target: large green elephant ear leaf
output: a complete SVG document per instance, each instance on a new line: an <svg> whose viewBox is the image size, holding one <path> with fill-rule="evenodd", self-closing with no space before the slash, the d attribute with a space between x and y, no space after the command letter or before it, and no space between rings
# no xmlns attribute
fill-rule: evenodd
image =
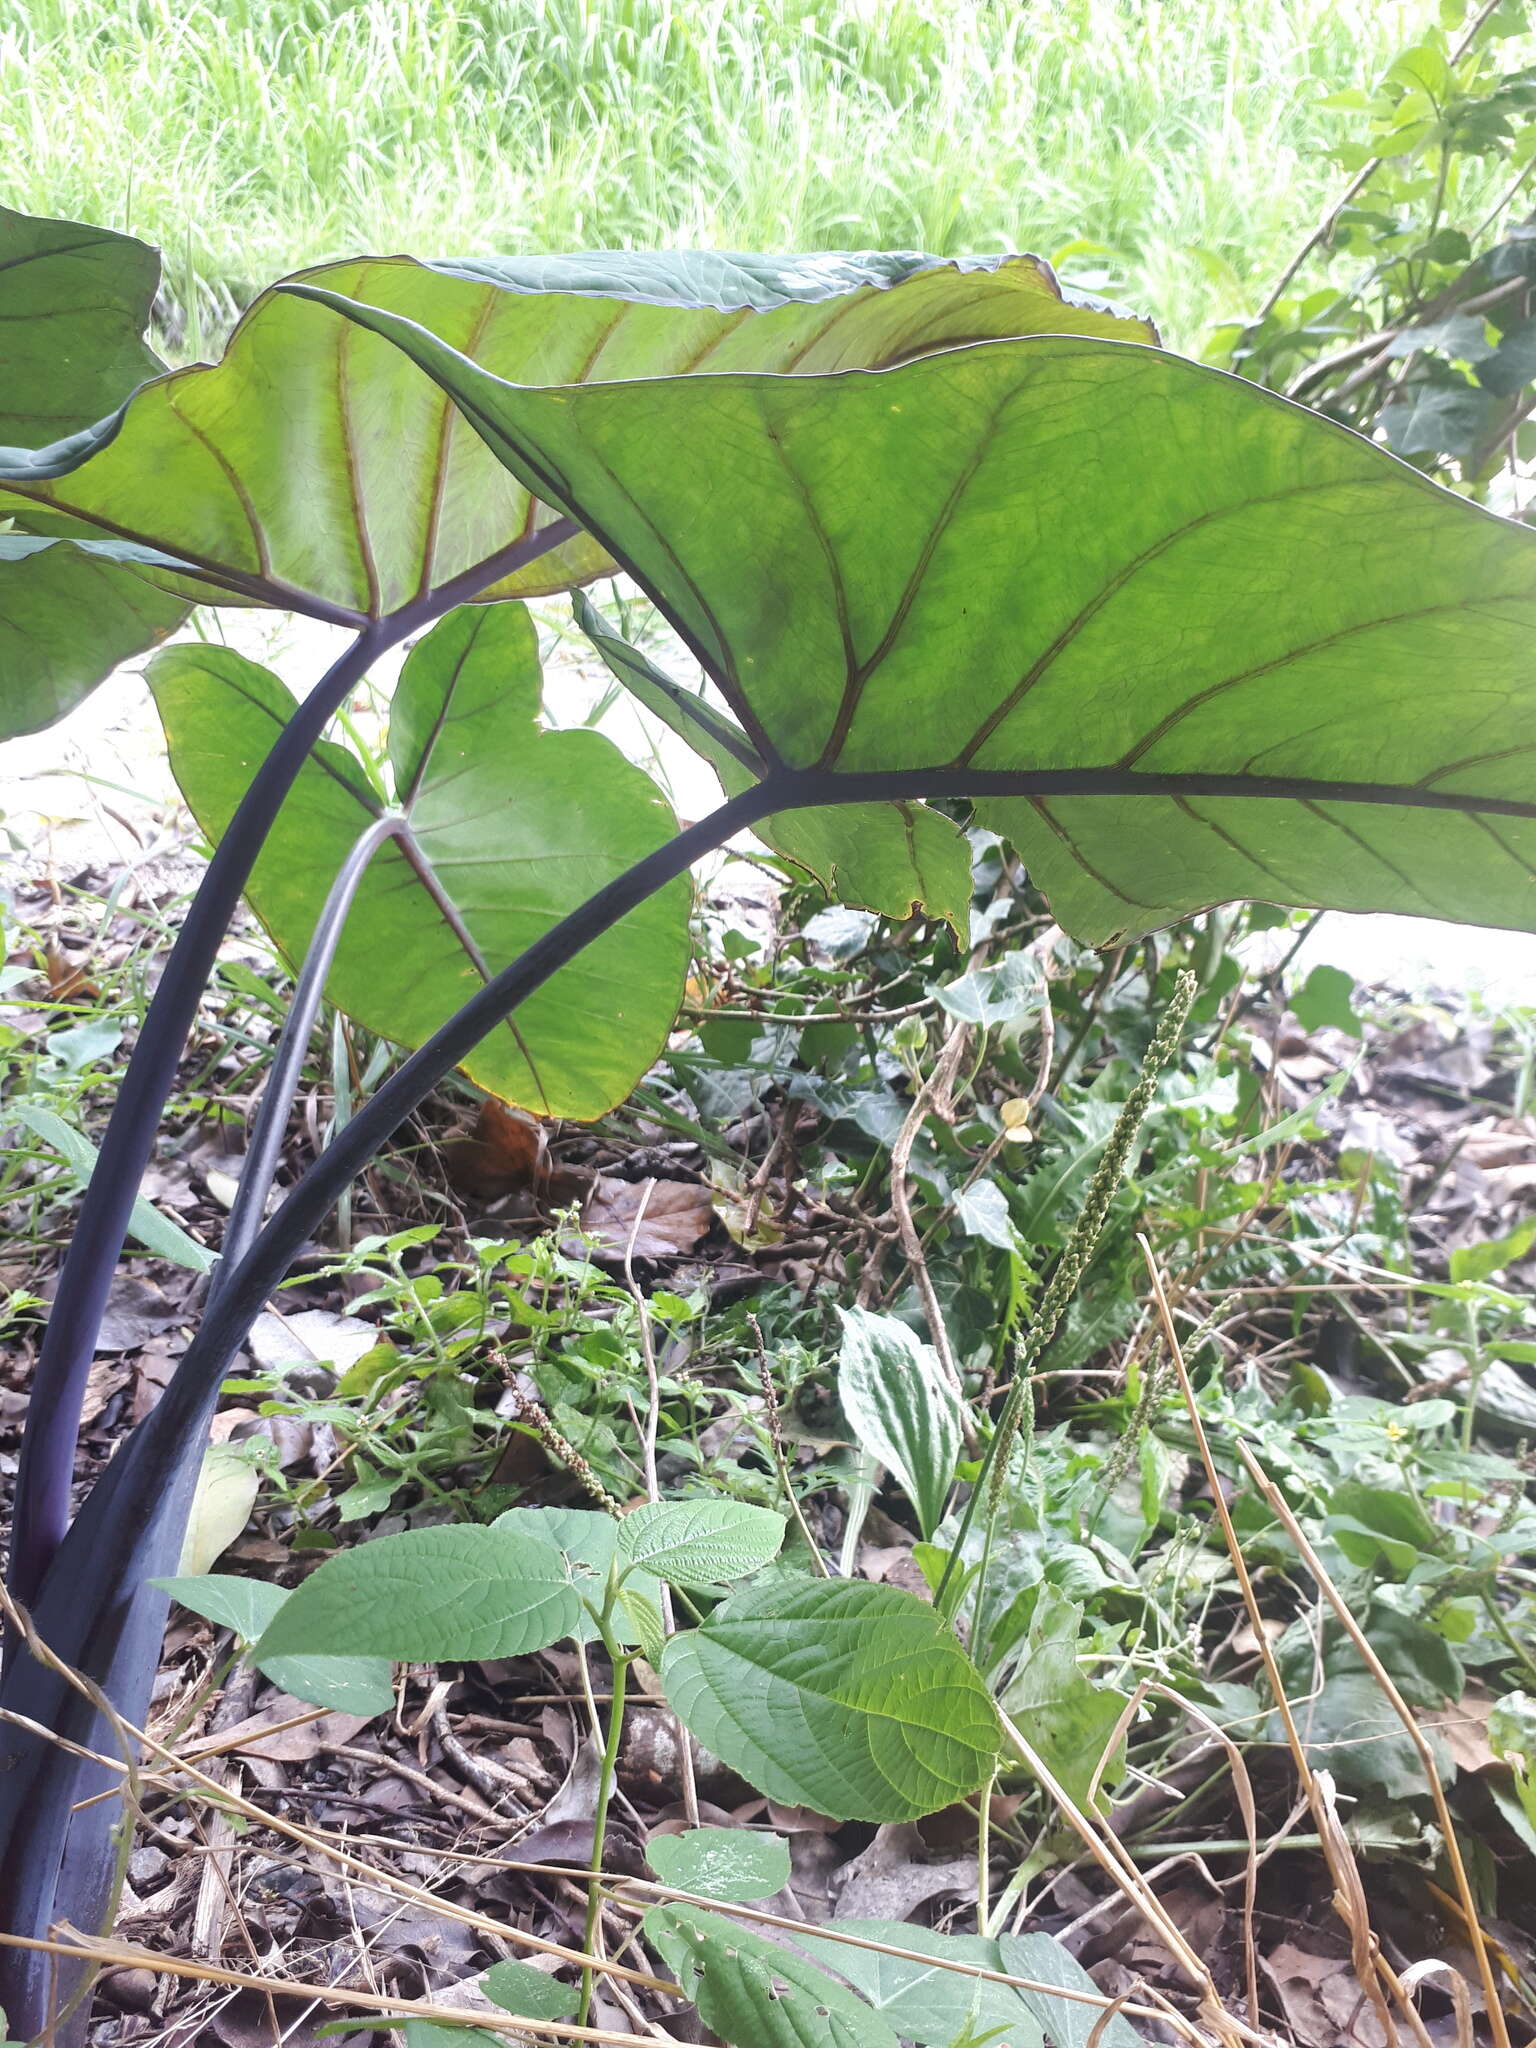
<svg viewBox="0 0 1536 2048"><path fill-rule="evenodd" d="M302 959L334 875L359 837L389 810L398 815L396 834L374 857L354 902L327 986L332 1000L369 1029L410 1047L421 1044L487 979L610 879L673 835L676 821L649 779L595 732L539 730L540 673L535 632L522 605L454 610L411 651L394 695L389 742L396 802L387 808L352 754L323 742L300 773L247 887L251 904L290 960ZM680 1004L689 955L689 888L684 880L662 890L563 968L470 1055L466 1070L488 1091L542 1113L592 1119L623 1099L661 1050ZM158 655L149 672L178 782L202 828L217 839L294 703L270 672L216 645L182 645Z"/></svg>
<svg viewBox="0 0 1536 2048"><path fill-rule="evenodd" d="M504 461L598 536L653 597L713 679L788 804L969 793L1014 841L1070 931L1101 944L1230 898L1415 913L1518 927L1536 927L1536 536L1444 492L1363 439L1246 382L1144 347L1056 336L955 349L881 374L793 379L749 375L548 393L498 384L424 331L357 310L437 377Z"/></svg>
<svg viewBox="0 0 1536 2048"><path fill-rule="evenodd" d="M33 450L71 436L109 414L138 385L164 368L143 339L159 280L159 257L153 249L130 237L69 220L31 217L0 205L0 305L5 328L4 381L0 388L0 448Z"/></svg>
<svg viewBox="0 0 1536 2048"><path fill-rule="evenodd" d="M140 570L153 583L196 602L258 603L348 625L399 612L523 542L523 559L486 594L504 598L561 589L613 566L600 544L584 534L555 547L551 513L483 445L444 393L400 352L353 324L325 317L284 291L262 296L236 329L222 362L157 378L110 418L121 384L84 416L99 423L41 447L0 451L0 508L29 531L143 545L185 564L185 574ZM403 258L359 259L310 272L308 289L423 324L496 377L539 386L678 375L704 369L812 370L895 361L982 335L1058 330L1148 336L1146 325L1096 301L1064 297L1047 267L1032 258L942 259L886 255L776 259L616 254L433 266ZM32 698L0 673L0 731L29 729L59 690ZM64 612L54 618L52 660L77 678L76 698L104 671L80 662Z"/></svg>
<svg viewBox="0 0 1536 2048"><path fill-rule="evenodd" d="M752 830L773 850L813 875L837 899L901 920L922 909L966 932L971 893L971 853L968 839L949 817L916 800L906 800L789 811L759 822ZM621 639L579 590L572 593L575 620L613 674L649 710L713 766L727 795L735 796L761 777L764 768L740 729L666 675L642 651Z"/></svg>
<svg viewBox="0 0 1536 2048"><path fill-rule="evenodd" d="M0 206L0 332L4 337L4 377L0 384L0 460L18 468L40 449L79 434L118 406L131 390L162 367L142 339L160 274L156 252L131 238L66 220L37 219ZM82 546L47 536L0 531L0 739L41 729L63 715L120 663L158 643L180 622L187 607L142 579L145 554L104 538Z"/></svg>

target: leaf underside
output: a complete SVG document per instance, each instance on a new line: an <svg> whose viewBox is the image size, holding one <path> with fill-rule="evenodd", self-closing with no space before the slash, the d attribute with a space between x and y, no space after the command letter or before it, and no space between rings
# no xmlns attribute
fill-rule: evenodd
<svg viewBox="0 0 1536 2048"><path fill-rule="evenodd" d="M521 604L453 611L409 655L392 703L389 750L402 838L377 851L354 901L327 986L333 1001L368 1028L409 1047L421 1044L488 978L604 883L670 837L676 823L651 781L603 737L590 731L541 732L536 722L541 687L536 634ZM681 997L689 954L687 883L661 890L553 977L468 1056L465 1069L487 1090L543 1114L592 1119L623 1098L662 1049ZM149 671L178 783L204 831L219 838L256 768L295 707L276 677L228 649L198 643L159 655ZM248 883L248 899L289 959L302 960L336 869L385 808L354 756L328 743L315 748L283 808Z"/></svg>
<svg viewBox="0 0 1536 2048"><path fill-rule="evenodd" d="M1536 674L1528 655L1536 608L1536 537L1441 490L1363 439L1248 383L1142 346L1055 336L962 347L878 374L789 379L750 375L549 392L499 385L422 330L352 307L438 378L505 463L600 536L687 641L767 765L811 777L804 799L968 792L1018 847L1062 922L1079 937L1103 944L1232 897L1399 912L1536 927ZM704 450L728 451L729 489L715 479Z"/></svg>

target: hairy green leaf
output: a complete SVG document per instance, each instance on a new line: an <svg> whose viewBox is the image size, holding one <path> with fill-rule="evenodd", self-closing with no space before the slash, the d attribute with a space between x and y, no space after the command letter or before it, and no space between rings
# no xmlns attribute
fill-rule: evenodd
<svg viewBox="0 0 1536 2048"><path fill-rule="evenodd" d="M726 1902L745 1903L768 1898L789 1883L791 1870L788 1846L781 1836L737 1828L701 1827L678 1834L652 1835L646 1849L647 1859L661 1880L675 1889Z"/></svg>
<svg viewBox="0 0 1536 2048"><path fill-rule="evenodd" d="M693 1999L704 2022L730 2048L900 2048L895 2033L861 1998L803 1957L707 1910L679 1905L655 1906L644 1918L645 1935Z"/></svg>
<svg viewBox="0 0 1536 2048"><path fill-rule="evenodd" d="M632 1510L618 1525L618 1553L621 1559L681 1588L707 1591L746 1577L771 1561L781 1549L785 1527L783 1515L726 1498L645 1503Z"/></svg>
<svg viewBox="0 0 1536 2048"><path fill-rule="evenodd" d="M702 1627L671 1639L660 1671L668 1699L695 1738L770 1797L842 1819L892 1821L918 1818L977 1790L994 1763L1000 1736L994 1709L976 1670L932 1608L905 1591L855 1580L820 1580L749 1589L723 1604Z"/></svg>
<svg viewBox="0 0 1536 2048"><path fill-rule="evenodd" d="M1044 2048L1044 2032L1015 1989L942 1967L943 1960L967 1963L1002 1973L1006 1971L997 1941L978 1936L947 1935L906 1922L837 1919L830 1924L840 1933L935 1958L931 1963L915 1962L809 1933L796 1938L822 1965L844 1977L901 2036L923 2048L949 2048L959 2038L994 2039L997 2048ZM1088 2007L1090 2021L1097 2009Z"/></svg>
<svg viewBox="0 0 1536 2048"><path fill-rule="evenodd" d="M281 1689L296 1698L341 1711L371 1715L389 1710L395 1702L390 1661L385 1657L277 1656L263 1658L261 1668ZM229 1628L247 1645L256 1643L291 1595L268 1583L230 1575L205 1574L161 1579L152 1582L184 1606L221 1627Z"/></svg>
<svg viewBox="0 0 1536 2048"><path fill-rule="evenodd" d="M1251 384L1150 349L1060 336L963 346L872 376L776 378L742 375L541 393L498 382L417 325L351 307L437 377L508 466L603 539L688 642L761 758L810 801L951 792L984 798L982 817L1013 841L1071 932L1100 944L1232 897L1406 912L1536 926L1532 628L1536 621L1536 537L1443 491L1368 442ZM728 493L701 451L729 450Z"/></svg>
<svg viewBox="0 0 1536 2048"><path fill-rule="evenodd" d="M670 837L676 822L653 784L606 739L590 731L543 732L536 723L541 688L536 633L522 605L455 610L411 651L394 696L389 738L399 832L376 853L354 901L327 986L332 1000L371 1030L412 1047L424 1041L475 989L604 883ZM680 880L647 901L552 978L470 1054L465 1068L487 1090L547 1115L595 1118L624 1097L662 1048L679 1004L689 955L689 887ZM227 649L200 644L166 650L149 671L178 783L203 829L218 839L257 767L295 707L274 675ZM302 959L337 867L385 809L358 762L335 745L321 744L301 772L248 882L248 899L290 960Z"/></svg>
<svg viewBox="0 0 1536 2048"><path fill-rule="evenodd" d="M366 1655L401 1661L486 1660L526 1654L573 1634L579 1607L559 1553L532 1538L492 1528L442 1526L382 1537L327 1559L284 1603L255 1644L254 1659L265 1669L273 1657L301 1655L313 1658Z"/></svg>
<svg viewBox="0 0 1536 2048"><path fill-rule="evenodd" d="M601 1608L605 1584L618 1551L619 1523L614 1517L597 1511L558 1507L515 1507L498 1516L492 1526L537 1538L561 1551L570 1567L573 1586L588 1601ZM660 1606L663 1591L660 1580L643 1571L633 1571L626 1581L610 1625L619 1641L629 1647L639 1643L649 1657L649 1647L641 1641L642 1630L649 1635L654 1615L656 1636L662 1633ZM574 1636L584 1642L598 1641L600 1634L595 1619L583 1609Z"/></svg>
<svg viewBox="0 0 1536 2048"><path fill-rule="evenodd" d="M960 1399L942 1373L936 1353L897 1318L858 1309L839 1310L843 1328L838 1374L838 1395L860 1446L886 1466L901 1485L917 1510L920 1536L930 1539L942 1520L962 1443L963 1421Z"/></svg>

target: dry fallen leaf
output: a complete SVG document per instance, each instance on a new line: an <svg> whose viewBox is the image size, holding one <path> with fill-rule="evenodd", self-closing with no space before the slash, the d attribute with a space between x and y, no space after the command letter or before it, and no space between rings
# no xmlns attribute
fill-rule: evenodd
<svg viewBox="0 0 1536 2048"><path fill-rule="evenodd" d="M622 1181L599 1175L589 1194L581 1216L582 1229L596 1241L597 1256L624 1259L627 1255L642 1260L661 1260L691 1251L710 1230L714 1216L709 1190L699 1184L670 1180Z"/></svg>
<svg viewBox="0 0 1536 2048"><path fill-rule="evenodd" d="M478 1199L493 1200L538 1183L545 1172L546 1132L531 1116L489 1097L482 1104L472 1133L442 1145L441 1151L448 1177L454 1189Z"/></svg>

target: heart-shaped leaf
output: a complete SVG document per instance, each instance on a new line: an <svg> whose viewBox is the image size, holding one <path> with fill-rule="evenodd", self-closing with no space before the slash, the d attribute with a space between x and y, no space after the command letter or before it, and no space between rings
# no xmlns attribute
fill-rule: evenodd
<svg viewBox="0 0 1536 2048"><path fill-rule="evenodd" d="M1233 896L1536 925L1535 717L1536 535L1455 498L1362 439L1255 386L1151 349L1052 336L957 348L877 375L830 378L715 377L547 393L500 384L420 328L352 307L441 381L507 464L598 536L660 606L715 682L787 804L955 793L985 799L982 816L1013 840L1070 931L1101 945ZM700 451L729 449L729 493Z"/></svg>
<svg viewBox="0 0 1536 2048"><path fill-rule="evenodd" d="M443 1526L379 1538L327 1559L284 1603L256 1643L253 1656L264 1670L274 1657L378 1656L400 1661L486 1660L523 1655L573 1634L579 1607L559 1552L531 1538L495 1528Z"/></svg>
<svg viewBox="0 0 1536 2048"><path fill-rule="evenodd" d="M895 2032L852 1991L797 1953L703 1909L670 1904L654 1908L644 1916L645 1934L695 2003L704 2022L730 2048L900 2048Z"/></svg>
<svg viewBox="0 0 1536 2048"><path fill-rule="evenodd" d="M919 1818L977 1790L996 1761L1000 1732L992 1703L973 1665L932 1608L905 1591L854 1580L820 1580L748 1589L722 1605L702 1627L671 1639L660 1671L668 1699L696 1740L772 1798L841 1819L895 1821Z"/></svg>
<svg viewBox="0 0 1536 2048"><path fill-rule="evenodd" d="M541 732L536 722L541 686L536 634L521 604L451 612L408 656L393 700L389 744L400 820L397 837L377 852L354 901L327 986L333 1001L373 1031L407 1045L419 1045L485 980L609 879L671 836L675 821L651 781L593 731ZM592 1119L623 1098L661 1050L680 1000L689 954L689 885L680 881L655 895L553 977L467 1058L466 1069L488 1091L546 1114ZM272 674L223 647L189 644L165 651L149 671L179 786L203 829L218 839L256 768L295 707ZM302 959L337 867L385 808L359 763L337 746L320 745L300 774L248 882L247 897L290 960Z"/></svg>
<svg viewBox="0 0 1536 2048"><path fill-rule="evenodd" d="M964 1435L961 1401L945 1377L932 1346L924 1345L900 1319L855 1308L839 1311L844 1329L838 1371L838 1396L861 1447L888 1468L916 1507L922 1538L930 1539L943 1517Z"/></svg>
<svg viewBox="0 0 1536 2048"><path fill-rule="evenodd" d="M657 1834L647 1844L647 1859L663 1882L679 1890L730 1903L745 1903L770 1897L790 1882L791 1868L788 1846L782 1837L739 1828L695 1828L680 1834Z"/></svg>
<svg viewBox="0 0 1536 2048"><path fill-rule="evenodd" d="M60 415L65 438L0 454L0 508L33 532L99 535L145 544L188 564L190 575L142 574L192 601L258 603L347 624L400 611L539 529L549 517L465 425L444 394L389 345L284 293L266 293L238 324L222 362L160 377L107 419L127 389L119 361L99 401ZM898 360L980 334L1055 331L1149 337L1147 326L1093 300L1063 298L1047 268L1031 258L942 259L891 255L731 259L678 252L425 265L403 258L353 260L309 272L307 287L427 325L498 377L551 386L739 367L790 371ZM67 672L52 701L77 702L108 668L80 648L82 601L99 597L101 566L44 620L50 665ZM611 566L599 542L584 534L496 584L497 597L556 590ZM99 341L72 277L53 266L74 347L109 359L131 324L118 295ZM9 694L24 683L0 667L0 732L28 730L50 713L42 695L13 711ZM98 263L111 259L112 237L9 215L12 224L94 237Z"/></svg>
<svg viewBox="0 0 1536 2048"><path fill-rule="evenodd" d="M771 1561L781 1549L785 1528L784 1516L734 1500L700 1500L646 1503L634 1509L618 1524L618 1552L621 1559L677 1587L707 1591L746 1577Z"/></svg>

